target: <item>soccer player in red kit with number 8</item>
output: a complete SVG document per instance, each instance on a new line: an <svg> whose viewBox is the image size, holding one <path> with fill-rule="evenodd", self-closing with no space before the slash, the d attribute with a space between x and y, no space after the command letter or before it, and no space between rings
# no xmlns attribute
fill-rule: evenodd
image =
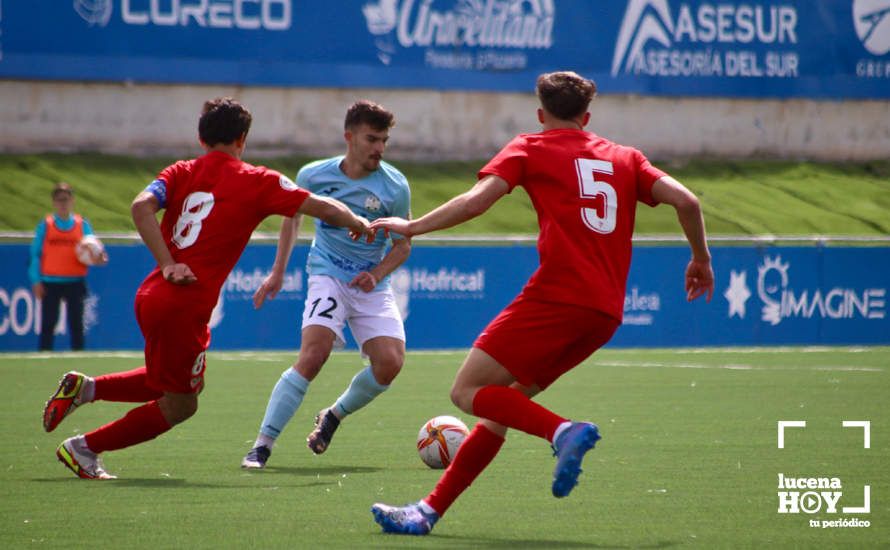
<svg viewBox="0 0 890 550"><path fill-rule="evenodd" d="M595 83L569 71L543 74L537 80L538 117L544 129L538 133L517 135L479 173L479 182L471 189L414 221L386 217L371 222L371 229L390 231L409 237L457 225L482 214L517 185L525 188L537 212L540 229L538 244L540 264L519 295L479 335L456 377L451 393L452 401L464 412L481 417L432 492L419 502L401 507L375 503L372 513L385 532L420 535L428 534L436 522L500 451L508 426L550 441L557 458L552 485L553 496L566 497L576 484L583 457L600 438L597 426L588 422L571 422L530 399L607 342L621 323L637 201L653 206L663 202L674 207L693 254L684 274L688 301L713 292L714 280L699 201L686 187L650 164L640 151L611 142L584 130L590 118L588 107L596 91Z"/></svg>
<svg viewBox="0 0 890 550"><path fill-rule="evenodd" d="M121 418L84 435L68 438L56 449L59 460L81 478L104 479L115 477L106 472L98 454L151 440L192 416L198 408L198 396L204 384L205 353L210 341L209 321L222 285L260 222L270 215L292 216L303 213L323 219L326 223L347 228L355 237L367 232L368 223L338 201L308 193L277 172L240 161L252 119L248 110L232 98L219 98L205 103L199 122L199 138L207 153L197 159L178 162L168 167L132 202L133 222L158 264L143 282L136 294L135 313L145 340L145 366L130 371L92 377L74 371L64 375L55 394L47 401L43 418L45 431L51 431L79 405L97 400L144 403ZM155 213L166 209L159 225Z"/></svg>

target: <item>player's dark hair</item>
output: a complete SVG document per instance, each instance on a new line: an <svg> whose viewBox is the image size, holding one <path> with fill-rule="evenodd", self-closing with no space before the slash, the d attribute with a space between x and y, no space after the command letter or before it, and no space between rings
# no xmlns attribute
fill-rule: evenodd
<svg viewBox="0 0 890 550"><path fill-rule="evenodd" d="M229 144L246 135L250 128L252 120L249 110L231 97L220 97L205 102L202 111L198 126L199 136L202 142L211 147L218 144Z"/></svg>
<svg viewBox="0 0 890 550"><path fill-rule="evenodd" d="M542 107L552 115L562 120L571 120L585 113L597 90L595 82L570 71L561 71L542 74L538 77L536 85L536 92Z"/></svg>
<svg viewBox="0 0 890 550"><path fill-rule="evenodd" d="M344 129L350 130L364 123L376 131L388 130L394 126L395 120L393 113L389 111L379 104L366 100L359 100L349 107L346 114L344 125Z"/></svg>
<svg viewBox="0 0 890 550"><path fill-rule="evenodd" d="M54 186L51 192L51 196L54 200L58 195L66 194L70 197L74 195L73 190L69 183L63 182L57 182Z"/></svg>

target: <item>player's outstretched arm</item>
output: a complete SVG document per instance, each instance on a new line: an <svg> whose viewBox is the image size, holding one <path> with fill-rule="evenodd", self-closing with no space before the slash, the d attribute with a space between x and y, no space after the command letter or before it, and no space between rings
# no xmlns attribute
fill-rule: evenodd
<svg viewBox="0 0 890 550"><path fill-rule="evenodd" d="M164 278L175 284L190 284L197 280L194 274L186 264L176 263L166 245L155 214L161 209L157 198L151 192L143 191L134 199L131 205L131 215L138 232L156 260Z"/></svg>
<svg viewBox="0 0 890 550"><path fill-rule="evenodd" d="M263 304L266 298L273 299L281 289L292 249L297 238L302 217L298 212L293 218L283 218L281 226L275 259L270 273L264 280L253 296L253 306L258 310Z"/></svg>
<svg viewBox="0 0 890 550"><path fill-rule="evenodd" d="M318 218L331 225L347 228L353 234L371 236L368 227L368 221L364 218L356 215L344 204L336 199L310 194L301 205L298 212Z"/></svg>
<svg viewBox="0 0 890 550"><path fill-rule="evenodd" d="M669 176L663 176L654 183L652 189L653 198L659 202L669 204L675 208L680 224L692 250L692 258L687 266L685 276L685 288L687 292L687 300L691 301L706 294L706 300L710 302L714 289L714 276L711 264L711 256L707 245L704 221L699 201L693 193L675 179Z"/></svg>
<svg viewBox="0 0 890 550"><path fill-rule="evenodd" d="M409 221L399 218L380 218L371 223L371 231L383 230L395 232L408 237L427 233L455 226L470 220L481 215L509 191L509 186L505 180L497 176L487 175L476 183L469 191L457 196L418 219Z"/></svg>

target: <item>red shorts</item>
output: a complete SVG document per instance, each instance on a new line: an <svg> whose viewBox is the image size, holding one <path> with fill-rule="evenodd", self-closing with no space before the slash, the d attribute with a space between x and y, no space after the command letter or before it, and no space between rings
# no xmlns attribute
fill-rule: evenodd
<svg viewBox="0 0 890 550"><path fill-rule="evenodd" d="M570 304L538 301L520 295L486 326L473 345L486 352L502 365L524 386L536 385L543 389L587 358L608 341L621 322L597 310Z"/></svg>
<svg viewBox="0 0 890 550"><path fill-rule="evenodd" d="M147 295L137 294L135 302L136 317L145 340L144 352L146 364L147 384L150 388L164 392L179 393L199 393L203 387L205 367L205 352L210 342L210 334L207 315L172 302Z"/></svg>

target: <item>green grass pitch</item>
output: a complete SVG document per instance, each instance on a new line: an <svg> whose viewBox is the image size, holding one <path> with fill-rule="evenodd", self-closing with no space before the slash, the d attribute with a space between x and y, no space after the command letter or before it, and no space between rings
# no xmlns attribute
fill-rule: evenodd
<svg viewBox="0 0 890 550"><path fill-rule="evenodd" d="M413 444L422 422L435 415L452 414L474 421L451 406L447 392L464 353L409 353L406 366L393 387L378 400L343 423L326 455L315 456L304 446L315 412L336 398L360 366L357 353L334 354L282 436L266 471L242 472L238 463L253 441L272 385L294 355L210 352L206 387L197 416L156 440L104 456L107 468L121 479L105 482L77 480L55 459L54 450L63 438L90 430L123 414L131 405L101 402L82 407L48 435L39 423L43 404L64 371L76 369L95 375L141 365L139 354L0 354L0 427L0 548L401 548L638 548L694 546L707 548L876 547L890 542L890 347L666 350L604 349L547 390L539 400L562 415L598 422L604 438L586 459L579 485L567 499L554 499L549 492L554 459L546 442L512 431L500 455L425 539L381 534L368 509L374 501L402 504L424 496L440 475L420 462ZM837 513L778 514L778 474L803 478L838 478L843 486ZM787 429L784 449L777 449L778 420L806 420L806 429ZM870 449L863 448L863 428L842 428L843 420L870 420ZM822 521L853 519L869 522L869 527L822 528ZM842 513L841 506L862 507L865 484L870 487L870 513Z"/></svg>

